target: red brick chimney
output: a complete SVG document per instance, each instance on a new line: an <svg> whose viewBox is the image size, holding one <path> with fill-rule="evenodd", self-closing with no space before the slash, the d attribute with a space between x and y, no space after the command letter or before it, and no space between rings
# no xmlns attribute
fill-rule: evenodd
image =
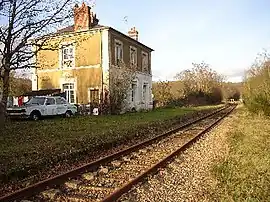
<svg viewBox="0 0 270 202"><path fill-rule="evenodd" d="M129 30L131 31L128 31L128 36L138 41L138 32L135 27L134 27Z"/></svg>
<svg viewBox="0 0 270 202"><path fill-rule="evenodd" d="M99 21L96 17L96 13L95 15L92 11L91 13L91 8L88 6L83 2L81 7L78 6L78 4L75 5L74 10L74 31L78 31L87 30L98 24Z"/></svg>

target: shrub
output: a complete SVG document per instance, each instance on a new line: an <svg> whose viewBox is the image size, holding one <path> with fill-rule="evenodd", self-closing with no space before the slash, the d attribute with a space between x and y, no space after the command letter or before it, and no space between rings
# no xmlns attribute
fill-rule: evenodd
<svg viewBox="0 0 270 202"><path fill-rule="evenodd" d="M244 102L249 111L256 113L261 113L268 116L270 115L270 60L267 53L263 53L263 58L261 58L255 62L251 68L247 71L244 86L243 99L244 97L245 102Z"/></svg>

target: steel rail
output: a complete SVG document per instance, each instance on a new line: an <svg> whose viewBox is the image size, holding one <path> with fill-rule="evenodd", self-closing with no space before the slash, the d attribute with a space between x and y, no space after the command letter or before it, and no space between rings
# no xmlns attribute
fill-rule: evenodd
<svg viewBox="0 0 270 202"><path fill-rule="evenodd" d="M160 161L144 172L142 173L132 180L128 182L120 188L116 190L111 194L101 201L104 202L110 202L115 201L123 195L121 194L127 193L133 186L141 181L146 177L151 174L155 173L159 168L164 166L181 152L185 151L188 148L194 143L203 135L208 132L215 126L235 109L235 105L234 107L217 120L212 124L202 131L200 132L193 138L178 149L167 156Z"/></svg>
<svg viewBox="0 0 270 202"><path fill-rule="evenodd" d="M5 201L12 201L30 197L42 191L48 187L54 185L60 185L69 178L79 175L87 171L87 172L95 170L101 165L111 161L140 148L150 144L153 142L160 140L178 131L186 128L189 126L214 115L228 108L229 107L222 107L213 112L186 123L153 138L144 141L110 155L86 164L74 169L47 179L36 183L24 188L11 193L0 197L0 202Z"/></svg>

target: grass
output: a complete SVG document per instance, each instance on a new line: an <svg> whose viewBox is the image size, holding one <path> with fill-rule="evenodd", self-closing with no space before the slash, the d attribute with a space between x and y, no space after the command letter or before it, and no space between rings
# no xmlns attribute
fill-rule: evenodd
<svg viewBox="0 0 270 202"><path fill-rule="evenodd" d="M70 157L85 153L89 154L92 151L104 150L134 138L146 138L152 133L158 133L160 128L165 129L175 124L177 120L174 118L193 112L214 108L219 106L206 106L204 107L182 108L159 109L149 112L144 112L112 116L79 116L68 119L60 118L42 120L37 122L27 121L9 122L5 130L1 132L0 139L0 181L8 181L13 178L25 177L35 169L40 169L53 164L62 160L66 160Z"/></svg>
<svg viewBox="0 0 270 202"><path fill-rule="evenodd" d="M252 202L263 201L270 201L270 121L268 118L261 116L250 115L245 108L239 108L235 121L232 123L234 128L229 137L230 150L228 158L216 166L214 170L219 182L219 186L221 191L220 196L220 201L248 201Z"/></svg>

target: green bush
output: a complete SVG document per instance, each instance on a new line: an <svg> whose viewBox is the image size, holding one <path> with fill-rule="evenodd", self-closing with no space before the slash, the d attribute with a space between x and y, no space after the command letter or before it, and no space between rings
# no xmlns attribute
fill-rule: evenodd
<svg viewBox="0 0 270 202"><path fill-rule="evenodd" d="M185 105L184 99L182 98L172 98L168 100L166 104L166 106L170 108L171 107L181 107Z"/></svg>
<svg viewBox="0 0 270 202"><path fill-rule="evenodd" d="M245 82L244 87L243 97L244 99L244 103L249 110L250 111L258 114L263 114L269 117L270 113L270 63L269 59L260 63L257 63L252 67L250 69L247 73Z"/></svg>

